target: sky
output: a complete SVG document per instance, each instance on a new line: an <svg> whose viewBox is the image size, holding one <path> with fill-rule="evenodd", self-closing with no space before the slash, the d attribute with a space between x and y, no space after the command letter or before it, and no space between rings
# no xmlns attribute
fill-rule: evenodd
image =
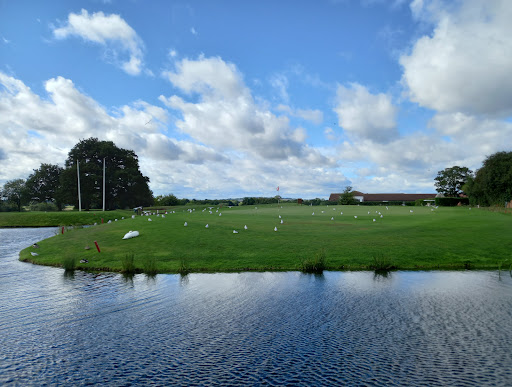
<svg viewBox="0 0 512 387"><path fill-rule="evenodd" d="M348 186L367 193L432 193L437 172L456 165L478 170L487 156L499 151L512 151L512 2L508 0L264 0L257 1L199 0L58 0L49 2L0 0L0 186L11 179L26 178L43 163L63 165L71 148L81 140L96 137L137 153L141 172L150 179L150 187L155 195L173 194L181 198L208 199L279 195L294 198L326 198Z"/></svg>

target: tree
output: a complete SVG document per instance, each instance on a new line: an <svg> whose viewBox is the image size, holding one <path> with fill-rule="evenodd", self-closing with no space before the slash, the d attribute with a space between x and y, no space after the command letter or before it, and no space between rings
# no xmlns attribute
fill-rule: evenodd
<svg viewBox="0 0 512 387"><path fill-rule="evenodd" d="M4 185L2 192L2 196L9 202L13 203L15 205L19 212L21 212L22 206L27 203L27 193L25 185L25 179L15 179L13 180L7 181Z"/></svg>
<svg viewBox="0 0 512 387"><path fill-rule="evenodd" d="M112 141L100 141L96 138L91 138L81 141L72 148L68 154L68 158L65 163L65 168L61 175L61 200L70 203L74 203L78 208L77 159L79 163L82 209L102 208L103 194L103 161L105 158L106 168L106 178L105 205L106 209L124 208L135 207L140 205L147 206L153 204L153 195L149 187L149 178L143 176L139 169L138 158L134 151L118 148Z"/></svg>
<svg viewBox="0 0 512 387"><path fill-rule="evenodd" d="M34 201L39 203L50 202L55 203L60 210L62 208L62 204L59 199L60 199L58 194L60 185L60 176L63 170L63 168L56 165L42 163L39 169L35 169L33 173L28 178L25 184L27 189L27 194L31 201Z"/></svg>
<svg viewBox="0 0 512 387"><path fill-rule="evenodd" d="M473 172L466 167L453 166L453 167L438 171L438 175L435 179L435 185L437 192L441 193L449 197L456 197L463 192L462 188L467 182L469 178L473 176Z"/></svg>
<svg viewBox="0 0 512 387"><path fill-rule="evenodd" d="M346 186L343 192L340 196L338 203L341 205L347 205L354 204L355 200L354 198L354 194L352 191L352 187L350 186Z"/></svg>
<svg viewBox="0 0 512 387"><path fill-rule="evenodd" d="M154 204L158 206L176 206L179 202L178 198L174 195L173 194L169 194L164 196L160 195L154 198Z"/></svg>
<svg viewBox="0 0 512 387"><path fill-rule="evenodd" d="M474 179L470 179L465 187L467 193L472 203L484 205L501 205L512 200L512 152L498 152L486 158L482 167L476 173Z"/></svg>

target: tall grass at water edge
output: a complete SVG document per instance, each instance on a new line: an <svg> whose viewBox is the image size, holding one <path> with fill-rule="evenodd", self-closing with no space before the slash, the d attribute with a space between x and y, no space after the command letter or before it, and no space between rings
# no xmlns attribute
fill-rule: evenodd
<svg viewBox="0 0 512 387"><path fill-rule="evenodd" d="M134 257L135 257L133 252L129 252L131 253L124 254L126 255L122 258L121 263L122 268L121 272L127 274L134 274L136 271L136 269L134 261Z"/></svg>
<svg viewBox="0 0 512 387"><path fill-rule="evenodd" d="M326 268L326 253L324 249L323 249L316 253L313 257L309 258L302 259L301 264L301 271L307 273L322 273Z"/></svg>
<svg viewBox="0 0 512 387"><path fill-rule="evenodd" d="M62 267L67 271L71 271L75 270L76 266L76 261L75 257L68 255L69 256L65 256L62 263Z"/></svg>

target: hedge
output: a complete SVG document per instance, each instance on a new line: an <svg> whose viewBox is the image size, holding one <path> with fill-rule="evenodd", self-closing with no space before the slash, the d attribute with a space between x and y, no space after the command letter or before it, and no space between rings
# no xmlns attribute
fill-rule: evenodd
<svg viewBox="0 0 512 387"><path fill-rule="evenodd" d="M439 206L457 206L460 202L461 204L462 205L469 205L469 198L451 197L440 197L435 199L435 204Z"/></svg>

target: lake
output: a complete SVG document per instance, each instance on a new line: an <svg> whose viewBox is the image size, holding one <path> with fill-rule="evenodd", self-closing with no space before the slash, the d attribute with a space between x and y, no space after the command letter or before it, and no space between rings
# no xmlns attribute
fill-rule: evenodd
<svg viewBox="0 0 512 387"><path fill-rule="evenodd" d="M322 275L282 272L170 275L124 277L120 274L76 272L68 275L62 269L38 266L17 261L19 250L56 233L55 227L34 229L0 229L0 385L74 385L97 384L120 385L361 385L389 386L402 385L512 385L512 279L508 271L420 272L393 272L383 275L367 272L326 272Z"/></svg>

